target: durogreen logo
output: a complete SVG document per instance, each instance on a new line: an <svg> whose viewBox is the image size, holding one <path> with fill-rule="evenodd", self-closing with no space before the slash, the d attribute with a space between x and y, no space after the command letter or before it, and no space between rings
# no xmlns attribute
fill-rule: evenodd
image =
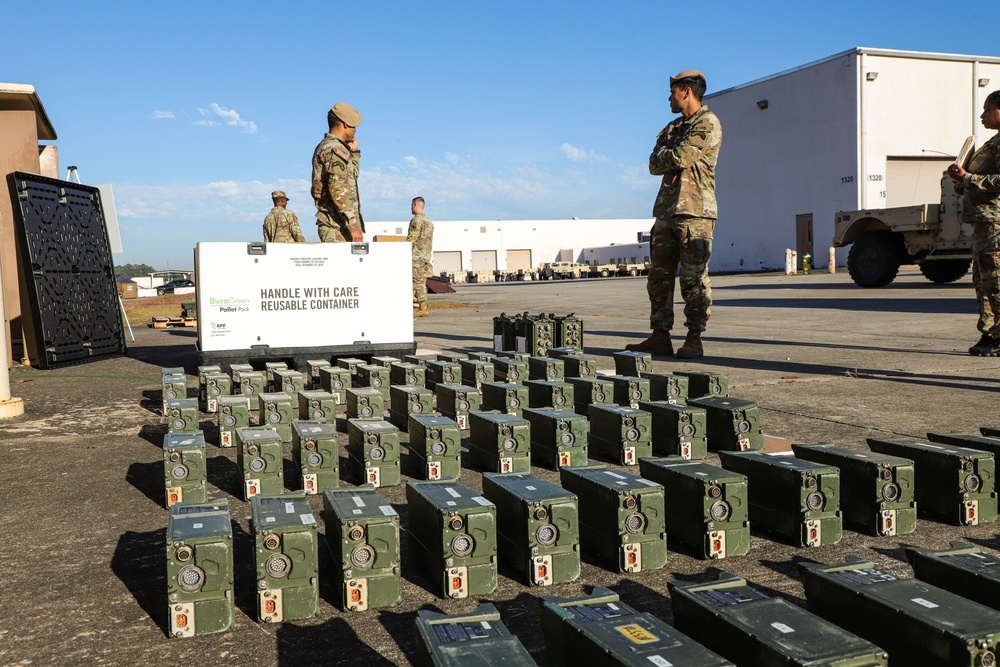
<svg viewBox="0 0 1000 667"><path fill-rule="evenodd" d="M209 301L209 305L246 305L250 303L250 299L230 297L218 299L210 296Z"/></svg>

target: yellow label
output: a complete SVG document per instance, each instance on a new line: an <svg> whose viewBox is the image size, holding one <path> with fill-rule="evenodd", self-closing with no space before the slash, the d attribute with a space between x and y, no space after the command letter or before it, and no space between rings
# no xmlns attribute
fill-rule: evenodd
<svg viewBox="0 0 1000 667"><path fill-rule="evenodd" d="M644 628L636 624L626 624L628 625L615 626L615 628L632 642L638 644L646 644L660 641L658 637L654 635Z"/></svg>

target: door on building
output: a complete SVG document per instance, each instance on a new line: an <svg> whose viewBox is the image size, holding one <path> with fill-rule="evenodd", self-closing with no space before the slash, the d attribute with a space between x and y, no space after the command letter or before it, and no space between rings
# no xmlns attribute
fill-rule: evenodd
<svg viewBox="0 0 1000 667"><path fill-rule="evenodd" d="M813 249L813 213L796 215L796 247L798 262L798 268L802 269L804 256L808 253L813 259L815 265L815 255Z"/></svg>
<svg viewBox="0 0 1000 667"><path fill-rule="evenodd" d="M496 250L472 250L472 271L493 271L497 269L497 257Z"/></svg>
<svg viewBox="0 0 1000 667"><path fill-rule="evenodd" d="M532 268L531 253L531 249L514 250L508 249L506 253L507 271L515 271L519 270L530 271Z"/></svg>
<svg viewBox="0 0 1000 667"><path fill-rule="evenodd" d="M462 264L461 251L435 251L433 254L433 265L436 276L444 272L460 272L462 269Z"/></svg>
<svg viewBox="0 0 1000 667"><path fill-rule="evenodd" d="M954 158L917 158L889 157L886 161L885 208L938 203L941 199L941 182L943 175ZM880 206L876 203L872 208Z"/></svg>

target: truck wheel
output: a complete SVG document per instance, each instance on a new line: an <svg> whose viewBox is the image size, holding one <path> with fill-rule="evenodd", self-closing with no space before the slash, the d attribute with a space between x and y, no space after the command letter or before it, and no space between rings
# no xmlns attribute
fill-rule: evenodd
<svg viewBox="0 0 1000 667"><path fill-rule="evenodd" d="M937 284L944 284L954 282L964 277L968 272L971 266L971 259L955 259L953 260L933 260L920 263L920 269L922 274L930 281Z"/></svg>
<svg viewBox="0 0 1000 667"><path fill-rule="evenodd" d="M864 287L880 287L890 284L897 275L901 262L897 243L891 232L878 231L866 234L854 242L848 254L848 271L853 281L858 285Z"/></svg>
<svg viewBox="0 0 1000 667"><path fill-rule="evenodd" d="M606 269L602 269L600 272L600 277L605 278L609 276L609 271Z"/></svg>
<svg viewBox="0 0 1000 667"><path fill-rule="evenodd" d="M639 276L638 275L638 270L634 269L629 270L629 275L633 277Z"/></svg>

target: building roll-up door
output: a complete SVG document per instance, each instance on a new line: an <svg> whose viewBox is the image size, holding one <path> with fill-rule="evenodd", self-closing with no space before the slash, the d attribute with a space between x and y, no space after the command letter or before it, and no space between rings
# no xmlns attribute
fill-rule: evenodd
<svg viewBox="0 0 1000 667"><path fill-rule="evenodd" d="M472 265L471 270L476 271L492 271L497 269L497 255L496 250L472 250Z"/></svg>
<svg viewBox="0 0 1000 667"><path fill-rule="evenodd" d="M457 272L462 270L462 264L461 251L435 251L433 254L433 267L435 275L439 275L443 272Z"/></svg>
<svg viewBox="0 0 1000 667"><path fill-rule="evenodd" d="M517 250L507 249L507 270L510 271L524 270L528 271L532 269L531 254L531 249Z"/></svg>
<svg viewBox="0 0 1000 667"><path fill-rule="evenodd" d="M946 157L932 158L890 158L886 162L885 203L886 208L937 203L941 200L941 180L943 173L952 161Z"/></svg>

